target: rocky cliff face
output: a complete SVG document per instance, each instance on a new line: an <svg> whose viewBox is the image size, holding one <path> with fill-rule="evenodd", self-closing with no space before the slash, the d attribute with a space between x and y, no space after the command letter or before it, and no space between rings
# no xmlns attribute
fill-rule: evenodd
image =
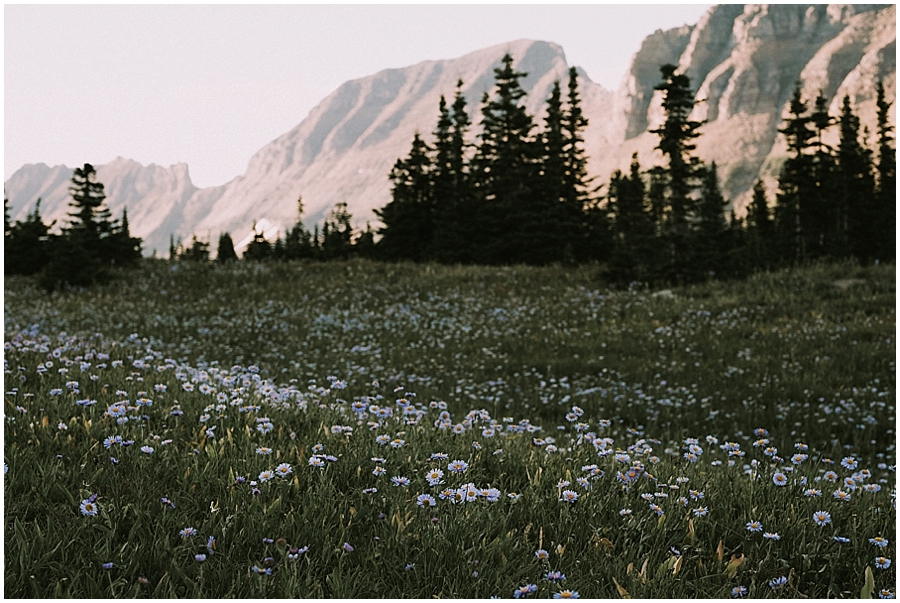
<svg viewBox="0 0 900 603"><path fill-rule="evenodd" d="M645 168L660 162L656 136L647 132L662 122L661 97L655 90L661 64L673 63L690 76L698 101L694 117L706 121L696 152L701 159L718 163L725 193L740 213L757 178L763 177L771 190L786 149L777 131L796 82L801 81L805 97L812 98L821 90L831 99L833 115L846 93L871 131L875 120L875 81L882 79L891 99L896 93L895 7L891 5L723 5L712 8L696 25L655 33L645 39L617 92L607 91L581 73L581 92L589 125L585 134L590 174L605 183L615 168L626 169L634 151ZM198 189L190 183L186 165L145 167L122 158L98 168L99 180L106 185L109 206L116 218L127 204L133 233L144 238L146 249L166 253L170 234L185 241L193 234L214 241L220 232L231 232L236 242L246 239L255 221L270 234L282 232L296 220L296 199L302 194L307 225L321 220L334 204L345 200L359 225L377 221L372 211L390 201L389 171L397 158L405 156L416 130L429 139L436 122L439 96L453 97L457 80L462 79L473 123L479 123L480 97L493 86L493 70L507 50L516 58L516 69L529 73L522 83L529 92L526 103L531 113L540 115L555 78L565 81L568 67L561 47L552 43L521 40L478 51L455 60L429 61L401 69L389 69L366 78L346 82L310 112L298 126L264 147L251 159L246 173L219 187ZM14 219L23 218L38 196L43 197L42 214L65 221L69 168L28 165L20 169L5 183Z"/></svg>

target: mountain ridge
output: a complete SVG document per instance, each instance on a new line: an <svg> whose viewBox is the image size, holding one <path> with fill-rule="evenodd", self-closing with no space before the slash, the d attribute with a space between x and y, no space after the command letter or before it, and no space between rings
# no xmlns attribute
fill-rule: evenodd
<svg viewBox="0 0 900 603"><path fill-rule="evenodd" d="M740 212L757 177L764 179L773 197L775 178L786 147L776 131L796 80L802 79L805 98L811 98L819 88L829 93L833 115L844 93L849 94L863 124L874 124L874 80L883 79L890 98L895 98L896 70L895 5L719 5L710 9L696 24L655 32L643 40L617 90L608 90L578 70L582 106L589 123L585 136L589 175L605 183L614 169L625 169L636 152L644 169L661 162L651 130L663 119L660 94L654 90L662 63L673 63L689 76L699 102L692 117L705 120L696 154L704 161L717 161L725 195ZM430 141L437 119L439 95L451 98L461 77L474 133L477 129L481 96L493 86L493 70L507 50L514 56L516 70L529 72L521 82L528 93L524 103L538 123L554 80L566 80L568 67L562 46L547 41L514 40L452 59L424 61L408 67L384 69L372 75L345 82L313 108L299 124L254 153L244 173L219 186L199 188L191 183L187 164L145 166L121 157L98 168L98 180L106 184L107 202L115 218L127 204L133 235L143 237L146 251L167 251L170 235L185 242L193 235L212 241L223 231L231 232L235 241L246 240L254 223L266 220L267 232L285 232L296 220L296 198L303 195L307 225L320 221L336 202L346 201L358 227L375 220L373 211L391 199L388 175L394 162L407 154L415 131ZM61 224L67 212L69 167L27 164L5 181L14 219L22 219L39 195L42 199L42 215Z"/></svg>

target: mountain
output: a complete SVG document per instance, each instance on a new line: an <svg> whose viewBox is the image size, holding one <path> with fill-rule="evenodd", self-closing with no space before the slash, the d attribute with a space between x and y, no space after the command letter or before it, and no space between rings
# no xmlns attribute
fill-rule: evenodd
<svg viewBox="0 0 900 603"><path fill-rule="evenodd" d="M772 195L775 177L786 153L784 141L777 131L796 82L801 81L805 99L824 91L836 116L843 95L848 94L864 125L875 130L875 81L883 80L889 99L896 97L896 10L894 5L719 5L709 10L697 24L655 33L645 38L618 90L608 91L579 70L583 109L590 122L585 134L590 174L603 184L615 168L626 168L634 151L645 168L660 162L656 136L648 132L663 120L660 94L654 90L662 63L673 63L690 76L698 101L693 118L706 120L696 154L705 161L717 161L725 193L740 213L757 178L764 178ZM145 167L123 158L97 167L99 180L106 185L109 207L116 218L127 204L133 234L144 238L146 249L166 254L170 235L187 242L193 234L214 242L220 232L230 231L238 245L249 238L254 223L272 237L296 222L296 200L302 195L307 226L320 221L337 202L346 201L359 226L377 222L373 212L391 199L388 173L396 160L407 155L416 130L428 139L436 124L439 96L453 97L457 80L462 78L471 118L478 124L481 96L493 87L494 71L506 51L515 57L515 69L529 73L523 80L529 112L540 116L555 78L565 82L568 67L562 47L550 42L518 40L449 60L428 61L344 83L310 112L296 127L262 148L250 161L246 173L221 186L199 189L191 184L186 165ZM26 165L5 181L13 219L22 219L40 195L43 216L65 221L69 168Z"/></svg>

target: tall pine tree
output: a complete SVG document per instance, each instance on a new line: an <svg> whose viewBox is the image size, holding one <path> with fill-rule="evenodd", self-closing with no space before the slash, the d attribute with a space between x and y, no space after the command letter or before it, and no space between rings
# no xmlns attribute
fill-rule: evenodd
<svg viewBox="0 0 900 603"><path fill-rule="evenodd" d="M519 102L526 94L519 81L528 74L514 70L512 57L508 52L502 59L502 65L494 70L496 79L495 95L492 99L486 92L482 102L482 129L478 148L474 161L478 201L477 218L480 232L476 243L476 261L491 264L507 264L517 262L538 263L542 258L540 251L531 245L544 228L541 196L535 194L538 187L536 159L538 155L538 147L532 134L534 127L533 118Z"/></svg>
<svg viewBox="0 0 900 603"><path fill-rule="evenodd" d="M830 194L834 201L836 237L832 244L838 257L852 254L862 262L870 262L878 256L878 240L872 236L878 226L878 220L874 178L872 172L871 152L860 143L859 120L852 110L849 96L844 96L842 103L842 109L839 119L840 135L834 179Z"/></svg>
<svg viewBox="0 0 900 603"><path fill-rule="evenodd" d="M886 100L883 82L879 81L876 88L877 124L877 139L878 157L876 166L877 182L875 211L878 227L873 232L879 243L877 257L880 261L894 262L896 251L896 151L893 144L892 127L889 122L889 110L891 103Z"/></svg>
<svg viewBox="0 0 900 603"><path fill-rule="evenodd" d="M433 243L433 199L431 181L431 160L428 146L416 132L410 152L406 159L398 159L389 175L392 182L392 199L385 207L374 211L384 225L378 231L381 236L377 246L379 256L387 260L404 260L423 261L427 256Z"/></svg>
<svg viewBox="0 0 900 603"><path fill-rule="evenodd" d="M690 272L695 259L693 245L692 224L696 216L696 203L693 194L698 185L698 175L701 164L692 154L696 147L694 141L698 136L702 122L691 120L690 116L695 103L688 76L677 73L675 65L668 64L661 66L662 81L655 89L663 92L662 105L665 115L664 123L658 128L650 131L661 138L657 147L668 161L664 172L666 192L661 233L667 256L664 260L665 270L673 279L684 279Z"/></svg>
<svg viewBox="0 0 900 603"><path fill-rule="evenodd" d="M789 114L784 127L778 130L786 137L788 148L788 156L783 165L778 180L779 189L776 197L775 222L779 243L779 255L783 262L796 263L810 256L806 248L806 238L803 233L801 216L808 216L810 211L806 208L815 203L813 199L817 192L814 174L814 160L811 153L815 132L811 118L806 114L807 106L801 95L799 82L795 88L789 107Z"/></svg>

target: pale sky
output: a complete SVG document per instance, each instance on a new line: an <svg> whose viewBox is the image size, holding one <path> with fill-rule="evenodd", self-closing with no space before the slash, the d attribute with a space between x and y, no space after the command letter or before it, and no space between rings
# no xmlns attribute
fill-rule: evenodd
<svg viewBox="0 0 900 603"><path fill-rule="evenodd" d="M490 46L524 38L556 42L564 49L568 63L582 67L593 81L616 90L643 38L657 30L695 23L711 5L586 5L479 5L170 5L4 5L4 181L26 162L75 167L85 163L104 164L118 156L163 166L185 161L195 186L221 185L245 172L249 159L260 148L299 124L313 107L345 81L427 60L450 59Z"/></svg>

